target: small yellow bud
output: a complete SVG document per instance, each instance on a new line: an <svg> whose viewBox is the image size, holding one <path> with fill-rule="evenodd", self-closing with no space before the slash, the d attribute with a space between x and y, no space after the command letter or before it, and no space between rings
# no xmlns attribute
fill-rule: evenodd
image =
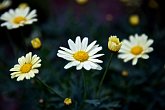
<svg viewBox="0 0 165 110"><path fill-rule="evenodd" d="M78 4L82 5L88 2L88 0L76 0L76 1Z"/></svg>
<svg viewBox="0 0 165 110"><path fill-rule="evenodd" d="M69 105L73 103L72 102L71 98L65 98L64 103L65 105Z"/></svg>
<svg viewBox="0 0 165 110"><path fill-rule="evenodd" d="M41 47L41 42L39 38L35 38L31 40L32 47L36 49Z"/></svg>
<svg viewBox="0 0 165 110"><path fill-rule="evenodd" d="M123 70L121 74L122 76L127 77L128 75L128 71L124 70Z"/></svg>
<svg viewBox="0 0 165 110"><path fill-rule="evenodd" d="M111 36L109 37L108 46L109 50L113 51L114 52L118 52L120 50L122 43L118 40L120 39L116 37L118 36Z"/></svg>
<svg viewBox="0 0 165 110"><path fill-rule="evenodd" d="M8 8L10 5L11 7L12 1L10 0L2 0L4 1L0 2L0 10L2 10Z"/></svg>
<svg viewBox="0 0 165 110"><path fill-rule="evenodd" d="M24 9L29 6L28 5L27 3L26 3L23 3L19 4L18 8Z"/></svg>
<svg viewBox="0 0 165 110"><path fill-rule="evenodd" d="M130 24L134 26L138 25L140 21L139 16L135 14L136 15L131 15L129 18L129 20Z"/></svg>

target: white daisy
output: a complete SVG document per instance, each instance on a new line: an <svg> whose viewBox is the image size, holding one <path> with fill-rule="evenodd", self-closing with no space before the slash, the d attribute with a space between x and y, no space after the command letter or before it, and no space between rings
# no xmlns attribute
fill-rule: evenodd
<svg viewBox="0 0 165 110"><path fill-rule="evenodd" d="M70 61L64 68L67 69L73 66L76 66L76 69L79 70L83 68L87 70L93 69L100 70L103 68L98 64L96 63L103 63L103 61L98 59L95 58L97 58L104 55L105 54L95 54L98 52L103 49L102 48L102 47L98 45L95 45L97 41L93 41L92 43L88 45L88 39L87 37L83 38L82 42L81 39L79 36L77 36L75 42L75 43L70 39L68 40L68 44L70 49L68 49L64 47L61 47L59 48L63 50L58 50L57 56L67 60Z"/></svg>
<svg viewBox="0 0 165 110"><path fill-rule="evenodd" d="M0 10L7 8L12 4L12 1L10 0L3 0L0 4Z"/></svg>
<svg viewBox="0 0 165 110"><path fill-rule="evenodd" d="M140 37L138 34L134 34L136 35L134 36L131 35L129 38L130 41L127 40L123 40L122 43L121 49L119 51L120 55L119 53L118 58L124 59L124 62L129 62L127 61L133 60L132 63L132 65L136 65L137 64L138 58L147 59L149 58L149 55L146 54L149 53L153 51L153 48L149 46L151 46L152 43L153 45L153 41L152 39L148 39L148 36L144 34L143 33Z"/></svg>
<svg viewBox="0 0 165 110"><path fill-rule="evenodd" d="M41 66L40 62L41 62L40 56L39 58L37 55L33 55L32 57L32 52L30 52L25 55L27 56L23 56L18 59L18 64L14 65L14 67L10 69L10 71L14 72L10 74L11 76L11 78L19 77L17 79L17 81L20 81L24 79L24 78L29 79L34 77L39 71L37 68Z"/></svg>
<svg viewBox="0 0 165 110"><path fill-rule="evenodd" d="M1 27L5 26L9 29L12 29L17 28L21 26L27 25L28 24L32 24L32 23L37 21L37 19L35 17L37 16L36 11L37 10L32 10L30 13L30 7L25 7L27 8L16 8L15 10L11 9L7 12L6 12L3 14L2 15L0 18L1 20L6 21L0 25L3 26Z"/></svg>

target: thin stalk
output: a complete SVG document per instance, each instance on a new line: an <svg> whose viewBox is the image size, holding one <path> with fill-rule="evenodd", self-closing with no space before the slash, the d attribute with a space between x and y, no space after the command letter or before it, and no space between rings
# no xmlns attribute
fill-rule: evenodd
<svg viewBox="0 0 165 110"><path fill-rule="evenodd" d="M37 76L36 78L37 80L49 90L49 92L53 93L54 94L55 94L61 98L65 99L64 98L64 97L57 92L52 88L49 86L39 78Z"/></svg>
<svg viewBox="0 0 165 110"><path fill-rule="evenodd" d="M110 58L108 62L105 70L102 78L100 81L97 92L97 97L98 97L100 93L99 93L104 80L106 75L111 63L112 59L113 53L111 53Z"/></svg>
<svg viewBox="0 0 165 110"><path fill-rule="evenodd" d="M87 95L86 90L87 92L86 83L86 78L84 73L82 69L81 73L82 72L83 83L84 89L84 95L83 97L85 100Z"/></svg>
<svg viewBox="0 0 165 110"><path fill-rule="evenodd" d="M16 56L17 50L16 45L14 44L8 31L6 31L7 37L9 41L9 43L12 49L15 56Z"/></svg>

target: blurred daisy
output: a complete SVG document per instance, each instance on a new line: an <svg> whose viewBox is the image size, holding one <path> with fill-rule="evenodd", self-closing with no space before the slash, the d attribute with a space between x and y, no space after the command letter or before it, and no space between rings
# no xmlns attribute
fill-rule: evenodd
<svg viewBox="0 0 165 110"><path fill-rule="evenodd" d="M119 51L120 55L119 53L118 58L124 59L124 62L129 62L127 61L133 60L132 63L132 65L136 65L138 60L138 58L148 59L149 57L150 56L146 54L149 53L153 51L153 48L149 46L151 46L152 43L153 45L153 41L152 39L148 39L148 36L144 34L143 33L140 37L138 34L134 34L136 35L134 36L131 35L129 38L130 41L126 40L123 40L121 48Z"/></svg>
<svg viewBox="0 0 165 110"><path fill-rule="evenodd" d="M0 3L0 10L2 10L9 7L12 3L12 1L10 0L2 0L4 1Z"/></svg>
<svg viewBox="0 0 165 110"><path fill-rule="evenodd" d="M85 4L89 1L87 0L76 0L77 3L81 5Z"/></svg>
<svg viewBox="0 0 165 110"><path fill-rule="evenodd" d="M104 55L105 54L95 54L98 52L103 49L102 48L102 47L98 45L95 45L97 41L93 41L92 43L88 45L88 38L84 37L81 43L81 39L78 35L78 37L76 37L75 43L70 39L69 38L68 42L70 49L68 49L64 47L61 47L59 48L63 50L58 50L57 56L67 60L70 61L64 68L67 69L73 66L76 66L76 69L79 70L83 68L85 68L87 70L93 69L100 70L103 68L99 65L96 63L103 63L103 61L98 59L97 58Z"/></svg>
<svg viewBox="0 0 165 110"><path fill-rule="evenodd" d="M136 26L139 24L140 20L139 16L136 14L134 14L129 17L129 22L131 25Z"/></svg>
<svg viewBox="0 0 165 110"><path fill-rule="evenodd" d="M11 76L11 78L19 77L17 79L17 81L20 81L24 79L24 78L29 79L34 77L39 71L37 68L41 66L40 62L41 62L40 56L39 58L37 55L33 55L32 57L32 52L30 52L25 55L27 56L23 56L18 59L18 64L14 65L14 67L10 69L10 71L14 72L10 74Z"/></svg>
<svg viewBox="0 0 165 110"><path fill-rule="evenodd" d="M7 12L6 12L3 14L2 15L0 18L1 20L6 21L0 25L3 26L1 27L5 26L9 29L20 28L18 27L23 26L28 24L32 24L32 23L37 21L37 19L35 17L37 16L36 11L37 10L32 10L30 13L30 7L25 7L27 8L22 9L24 8L16 8L15 10L11 9Z"/></svg>

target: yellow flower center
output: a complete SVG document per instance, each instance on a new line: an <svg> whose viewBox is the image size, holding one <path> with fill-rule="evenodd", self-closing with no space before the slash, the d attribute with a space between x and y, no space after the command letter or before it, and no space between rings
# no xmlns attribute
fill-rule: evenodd
<svg viewBox="0 0 165 110"><path fill-rule="evenodd" d="M141 46L135 46L131 49L131 53L135 55L138 55L142 53L143 49Z"/></svg>
<svg viewBox="0 0 165 110"><path fill-rule="evenodd" d="M20 71L23 73L27 73L31 70L32 66L32 64L30 63L26 63L28 64L24 64L21 68Z"/></svg>
<svg viewBox="0 0 165 110"><path fill-rule="evenodd" d="M22 16L19 16L15 17L13 21L15 24L19 24L26 21L26 18Z"/></svg>
<svg viewBox="0 0 165 110"><path fill-rule="evenodd" d="M77 51L77 52L73 54L74 59L79 60L77 61L83 62L87 60L88 60L89 56L87 52L83 51Z"/></svg>

